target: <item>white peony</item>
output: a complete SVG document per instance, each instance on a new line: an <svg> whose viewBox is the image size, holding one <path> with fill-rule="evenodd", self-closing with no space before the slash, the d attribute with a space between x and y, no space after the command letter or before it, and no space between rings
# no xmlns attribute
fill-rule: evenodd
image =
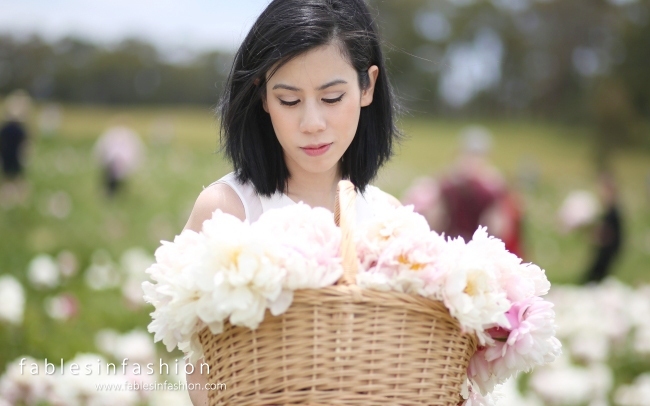
<svg viewBox="0 0 650 406"><path fill-rule="evenodd" d="M332 285L339 279L343 272L340 255L341 231L334 223L333 213L323 208L312 208L305 204L301 203L284 208L272 210L265 212L256 223L252 225L254 232L263 234L270 238L276 239L280 246L279 258L282 266L286 269L286 277L284 287L291 290L304 289L316 289Z"/></svg>
<svg viewBox="0 0 650 406"><path fill-rule="evenodd" d="M0 276L0 322L7 322L13 324L22 324L25 304L25 296L23 287L17 279L10 275Z"/></svg>
<svg viewBox="0 0 650 406"><path fill-rule="evenodd" d="M382 206L378 208L372 221L366 222L362 228L355 235L356 239L357 251L361 264L361 270L367 270L375 266L381 254L391 241L397 238L404 236L415 239L425 236L430 232L429 226L425 218L421 215L413 211L413 206L403 206L399 207L387 206Z"/></svg>
<svg viewBox="0 0 650 406"><path fill-rule="evenodd" d="M200 357L199 331L206 326L215 334L222 333L224 321L254 329L260 324L268 307L276 307L276 302L282 299L281 295L285 272L279 257L282 252L276 239L252 229L249 224L217 209L211 219L204 222L202 232L198 233L185 229L172 243L164 243L156 252L156 263L146 271L157 284L144 282L145 300L156 307L148 330L154 334L154 341L162 340L170 351L175 347L190 353L191 362Z"/></svg>
<svg viewBox="0 0 650 406"><path fill-rule="evenodd" d="M217 210L213 215L212 219L204 223L202 233L206 239L207 249L195 261L192 267L194 276L205 275L197 280L205 279L204 290L211 298L207 306L198 307L199 316L207 325L224 319L224 315L229 315L230 323L255 329L263 319L267 304L272 304L280 295L285 274L285 269L281 268L277 240L269 236L255 232L248 224L240 221L234 217ZM214 334L220 333L222 329L210 328Z"/></svg>
<svg viewBox="0 0 650 406"><path fill-rule="evenodd" d="M479 227L468 244L471 248L473 255L479 256L487 262L491 263L497 274L500 284L506 292L507 299L512 302L517 302L537 296L542 296L547 294L550 288L550 283L547 278L544 271L536 265L532 264L522 264L520 258L506 250L505 244L499 239L488 235L486 227Z"/></svg>
<svg viewBox="0 0 650 406"><path fill-rule="evenodd" d="M447 241L447 246L440 259L440 266L445 274L442 280L441 300L443 300L451 315L457 319L465 331L476 334L481 345L493 342L485 330L497 326L509 326L505 313L510 309L510 304L503 289L500 284L500 275L493 262L472 244L465 244L462 238Z"/></svg>
<svg viewBox="0 0 650 406"><path fill-rule="evenodd" d="M201 296L201 291L196 282L190 274L194 260L206 247L202 235L186 229L171 242L165 242L155 251L156 263L150 266L146 271L155 283L143 282L144 300L154 306L155 310L151 315L153 320L148 327L149 332L154 333L154 342L162 341L170 352L174 347L187 346L199 323L198 315L196 309L196 303Z"/></svg>

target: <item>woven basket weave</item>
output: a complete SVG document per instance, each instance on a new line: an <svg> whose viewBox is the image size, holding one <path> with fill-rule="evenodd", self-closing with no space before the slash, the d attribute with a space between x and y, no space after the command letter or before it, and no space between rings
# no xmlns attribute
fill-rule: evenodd
<svg viewBox="0 0 650 406"><path fill-rule="evenodd" d="M209 383L225 383L226 389L209 391L209 405L261 406L266 405L418 405L456 406L460 399L460 388L466 376L467 365L477 345L474 336L463 334L443 303L404 293L363 290L354 284L357 262L352 231L355 210L353 185L343 180L339 185L335 217L343 232L342 253L345 272L336 286L296 291L292 304L285 314L275 317L268 312L257 330L226 324L223 333L214 336L206 327L200 334L205 361L210 366Z"/></svg>

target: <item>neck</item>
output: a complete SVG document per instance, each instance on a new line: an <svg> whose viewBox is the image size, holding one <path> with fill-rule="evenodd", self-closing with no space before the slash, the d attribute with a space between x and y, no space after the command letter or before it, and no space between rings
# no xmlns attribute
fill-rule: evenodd
<svg viewBox="0 0 650 406"><path fill-rule="evenodd" d="M288 181L286 194L293 200L297 202L301 201L312 207L323 207L333 212L335 204L336 190L338 183L341 178L339 168L335 166L332 170L322 173L311 173L299 171L293 171Z"/></svg>

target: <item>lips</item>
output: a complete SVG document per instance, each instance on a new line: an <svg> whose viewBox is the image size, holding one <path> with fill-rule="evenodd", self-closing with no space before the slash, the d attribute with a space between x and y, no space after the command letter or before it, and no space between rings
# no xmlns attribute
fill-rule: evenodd
<svg viewBox="0 0 650 406"><path fill-rule="evenodd" d="M305 147L301 147L301 148L307 155L312 156L317 156L325 154L329 149L331 147L332 143L322 143L324 144L319 144L309 145Z"/></svg>

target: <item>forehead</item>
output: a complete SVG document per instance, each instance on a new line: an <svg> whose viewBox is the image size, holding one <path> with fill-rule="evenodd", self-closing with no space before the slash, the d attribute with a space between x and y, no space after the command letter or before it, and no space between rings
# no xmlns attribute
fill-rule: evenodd
<svg viewBox="0 0 650 406"><path fill-rule="evenodd" d="M352 79L356 78L356 71L350 63L348 59L343 53L338 45L333 44L329 44L312 49L291 59L279 68L275 72L268 80L268 85L273 85L277 83L285 83L300 86L316 87L334 78Z"/></svg>

